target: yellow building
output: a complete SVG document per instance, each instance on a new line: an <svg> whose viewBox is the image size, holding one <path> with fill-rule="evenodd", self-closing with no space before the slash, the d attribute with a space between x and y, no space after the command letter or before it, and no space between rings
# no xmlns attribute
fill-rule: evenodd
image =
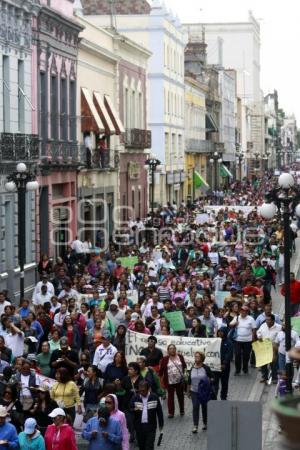
<svg viewBox="0 0 300 450"><path fill-rule="evenodd" d="M206 118L205 93L200 83L195 79L191 77L185 77L185 172L186 174L184 190L184 195L185 199L198 197L206 191L208 187L205 183L207 179L207 165L208 155L211 151L212 142L206 140ZM194 183L196 177L199 183ZM195 187L201 185L201 187Z"/></svg>

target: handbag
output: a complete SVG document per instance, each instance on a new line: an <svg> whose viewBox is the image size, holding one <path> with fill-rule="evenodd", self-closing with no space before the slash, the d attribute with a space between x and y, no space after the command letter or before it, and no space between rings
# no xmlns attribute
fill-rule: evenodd
<svg viewBox="0 0 300 450"><path fill-rule="evenodd" d="M237 339L237 334L238 318L237 319L237 325L229 331L228 336L227 336L229 340L234 341Z"/></svg>

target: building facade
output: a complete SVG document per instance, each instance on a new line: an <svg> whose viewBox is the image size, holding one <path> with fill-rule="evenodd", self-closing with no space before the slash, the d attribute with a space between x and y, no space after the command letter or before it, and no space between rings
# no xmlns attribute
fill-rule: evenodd
<svg viewBox="0 0 300 450"><path fill-rule="evenodd" d="M184 58L185 38L182 32L179 20L170 13L161 1L155 0L152 4L152 8L146 13L137 7L138 3L142 7L147 3L142 0L133 2L125 2L122 14L106 15L101 3L93 6L91 0L84 0L83 4L85 13L90 15L88 19L101 26L111 26L113 21L119 33L123 34L150 51L152 55L149 60L148 71L148 82L149 104L148 124L152 134L152 141L151 152L161 161L161 170L156 174L155 183L155 199L157 204L175 201L179 202L183 197L183 189L185 176L184 169ZM156 101L160 98L161 102Z"/></svg>
<svg viewBox="0 0 300 450"><path fill-rule="evenodd" d="M8 288L10 299L17 299L19 295L19 285L20 271L18 265L18 215L17 194L5 192L6 176L14 171L18 162L25 162L29 169L35 170L39 154L39 147L37 129L35 93L32 89L32 78L36 65L36 46L34 30L33 26L39 11L39 2L34 0L17 0L13 2L1 0L0 5L0 157L1 163L0 180L0 290ZM26 223L26 250L25 279L25 292L29 292L35 284L35 264L36 258L35 235L35 193L29 192L26 195L26 215L23 219Z"/></svg>
<svg viewBox="0 0 300 450"><path fill-rule="evenodd" d="M77 114L76 110L78 37L81 28L75 21L73 17L73 2L69 0L40 0L41 8L37 23L37 73L32 82L37 84L39 117L39 132L41 144L40 174L39 178L40 190L37 220L37 245L39 254L47 253L51 256L55 257L63 255L67 244L74 239L77 233L77 170L79 162L79 154L77 140Z"/></svg>

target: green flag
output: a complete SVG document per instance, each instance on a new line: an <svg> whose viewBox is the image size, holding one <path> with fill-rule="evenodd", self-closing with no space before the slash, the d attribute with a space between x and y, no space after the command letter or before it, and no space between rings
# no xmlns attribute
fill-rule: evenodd
<svg viewBox="0 0 300 450"><path fill-rule="evenodd" d="M206 190L209 189L209 186L203 177L200 175L198 171L194 170L193 177L193 183L195 188L198 189Z"/></svg>
<svg viewBox="0 0 300 450"><path fill-rule="evenodd" d="M220 167L220 172L219 172L221 177L225 178L228 177L232 178L233 176L227 167L223 164L221 164Z"/></svg>

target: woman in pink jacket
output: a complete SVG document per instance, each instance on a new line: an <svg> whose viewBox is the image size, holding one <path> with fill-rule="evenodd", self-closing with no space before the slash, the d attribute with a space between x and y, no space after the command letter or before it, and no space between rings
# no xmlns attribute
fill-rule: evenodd
<svg viewBox="0 0 300 450"><path fill-rule="evenodd" d="M111 417L112 417L117 421L120 423L122 434L122 450L129 450L129 435L126 421L125 414L118 409L118 400L115 394L110 394L106 396L105 401L105 406L109 409Z"/></svg>
<svg viewBox="0 0 300 450"><path fill-rule="evenodd" d="M53 420L53 424L48 426L46 430L45 436L45 440L46 450L60 450L64 449L73 450L77 450L75 435L73 429L70 425L66 423L66 414L62 408L55 408L49 415Z"/></svg>

